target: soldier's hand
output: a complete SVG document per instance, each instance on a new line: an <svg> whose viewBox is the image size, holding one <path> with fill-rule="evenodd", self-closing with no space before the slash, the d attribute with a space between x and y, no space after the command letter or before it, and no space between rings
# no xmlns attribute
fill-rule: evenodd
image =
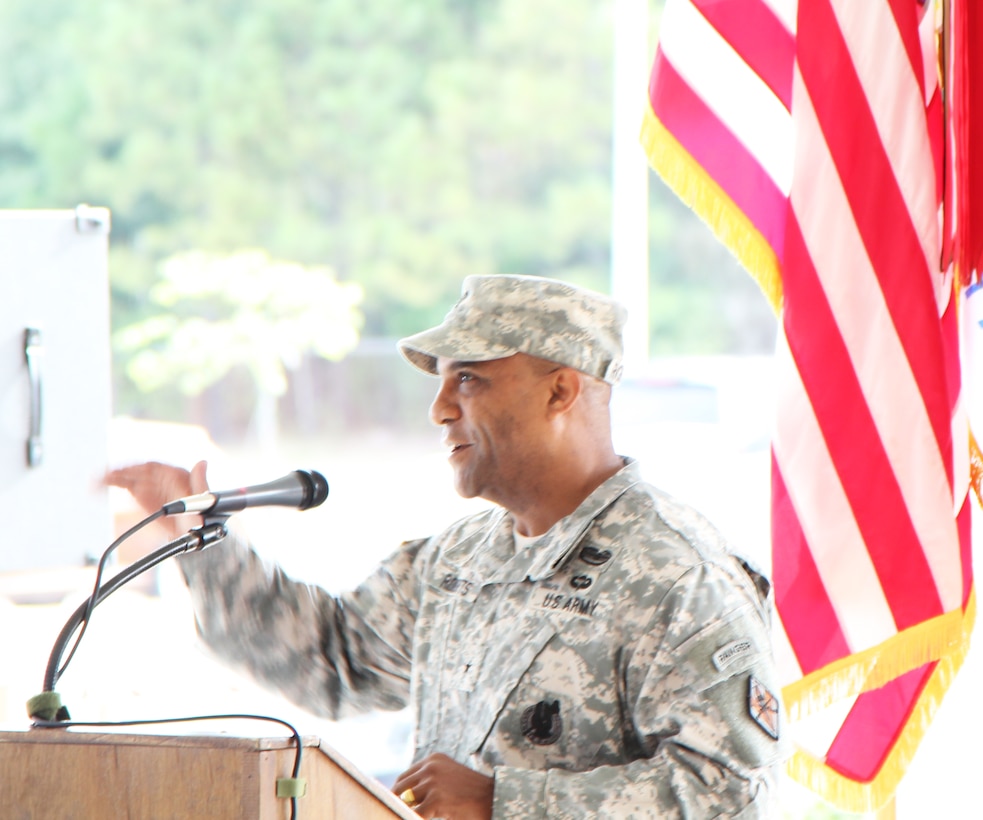
<svg viewBox="0 0 983 820"><path fill-rule="evenodd" d="M395 781L393 791L402 797L409 789L414 799L413 810L423 818L442 818L446 820L491 820L493 804L494 779L473 770L442 754L432 754L410 768Z"/></svg>
<svg viewBox="0 0 983 820"><path fill-rule="evenodd" d="M106 484L127 489L146 513L151 514L168 502L191 495L207 491L206 463L202 461L196 464L191 471L178 467L157 462L150 462L109 471L105 477ZM160 521L172 537L179 537L191 528L201 524L201 518L198 514L169 517Z"/></svg>

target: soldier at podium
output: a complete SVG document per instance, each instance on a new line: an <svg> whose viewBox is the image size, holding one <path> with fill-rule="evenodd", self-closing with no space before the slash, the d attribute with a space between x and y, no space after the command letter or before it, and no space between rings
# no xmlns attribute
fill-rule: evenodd
<svg viewBox="0 0 983 820"><path fill-rule="evenodd" d="M728 550L717 530L699 513L640 480L638 463L614 453L608 399L621 374L623 306L600 294L541 277L468 276L460 299L440 325L398 342L408 363L438 379L430 417L443 433L458 493L495 504L427 539L403 543L361 586L339 596L289 578L232 535L222 548L182 556L179 564L191 591L199 632L216 653L315 713L334 718L412 704L416 720L414 764L394 783L394 790L424 818L541 818L770 817L777 766L785 755L769 626L768 581ZM176 498L208 490L203 462L190 470L154 463L112 471L108 483L127 488L149 512Z"/></svg>

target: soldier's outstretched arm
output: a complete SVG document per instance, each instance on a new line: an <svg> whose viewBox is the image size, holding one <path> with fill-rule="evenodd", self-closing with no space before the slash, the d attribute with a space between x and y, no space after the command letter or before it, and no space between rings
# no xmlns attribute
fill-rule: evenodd
<svg viewBox="0 0 983 820"><path fill-rule="evenodd" d="M310 711L334 719L377 709L399 710L408 702L411 671L413 625L416 615L416 586L413 580L413 561L425 541L406 543L354 591L335 597L319 586L292 580L280 567L266 562L234 534L206 551L180 556L178 562L190 590L199 634L217 656Z"/></svg>
<svg viewBox="0 0 983 820"><path fill-rule="evenodd" d="M159 462L148 462L115 469L107 472L104 478L106 485L126 488L148 516L169 502L208 490L206 475L206 462L200 461L189 471L180 467ZM201 524L201 517L197 515L183 515L164 518L159 521L172 538L179 537L192 528Z"/></svg>

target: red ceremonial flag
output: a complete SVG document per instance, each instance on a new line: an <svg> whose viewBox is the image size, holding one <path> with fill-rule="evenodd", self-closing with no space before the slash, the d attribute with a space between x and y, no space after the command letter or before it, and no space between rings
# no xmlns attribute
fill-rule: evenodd
<svg viewBox="0 0 983 820"><path fill-rule="evenodd" d="M944 125L935 21L930 3L902 0L667 0L641 139L654 169L704 218L759 282L780 317L777 424L772 446L772 574L780 623L776 639L796 750L788 768L792 775L847 811L870 811L890 799L966 650L974 609L970 548L969 437L960 376L958 296L951 268L941 271ZM819 712L824 733L800 731Z"/></svg>

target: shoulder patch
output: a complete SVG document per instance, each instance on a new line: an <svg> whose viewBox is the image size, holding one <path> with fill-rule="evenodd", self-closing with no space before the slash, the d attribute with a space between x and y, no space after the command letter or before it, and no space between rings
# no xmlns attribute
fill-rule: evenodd
<svg viewBox="0 0 983 820"><path fill-rule="evenodd" d="M771 692L756 678L752 674L749 678L748 709L751 717L772 739L779 740L779 709L778 700L775 695Z"/></svg>

